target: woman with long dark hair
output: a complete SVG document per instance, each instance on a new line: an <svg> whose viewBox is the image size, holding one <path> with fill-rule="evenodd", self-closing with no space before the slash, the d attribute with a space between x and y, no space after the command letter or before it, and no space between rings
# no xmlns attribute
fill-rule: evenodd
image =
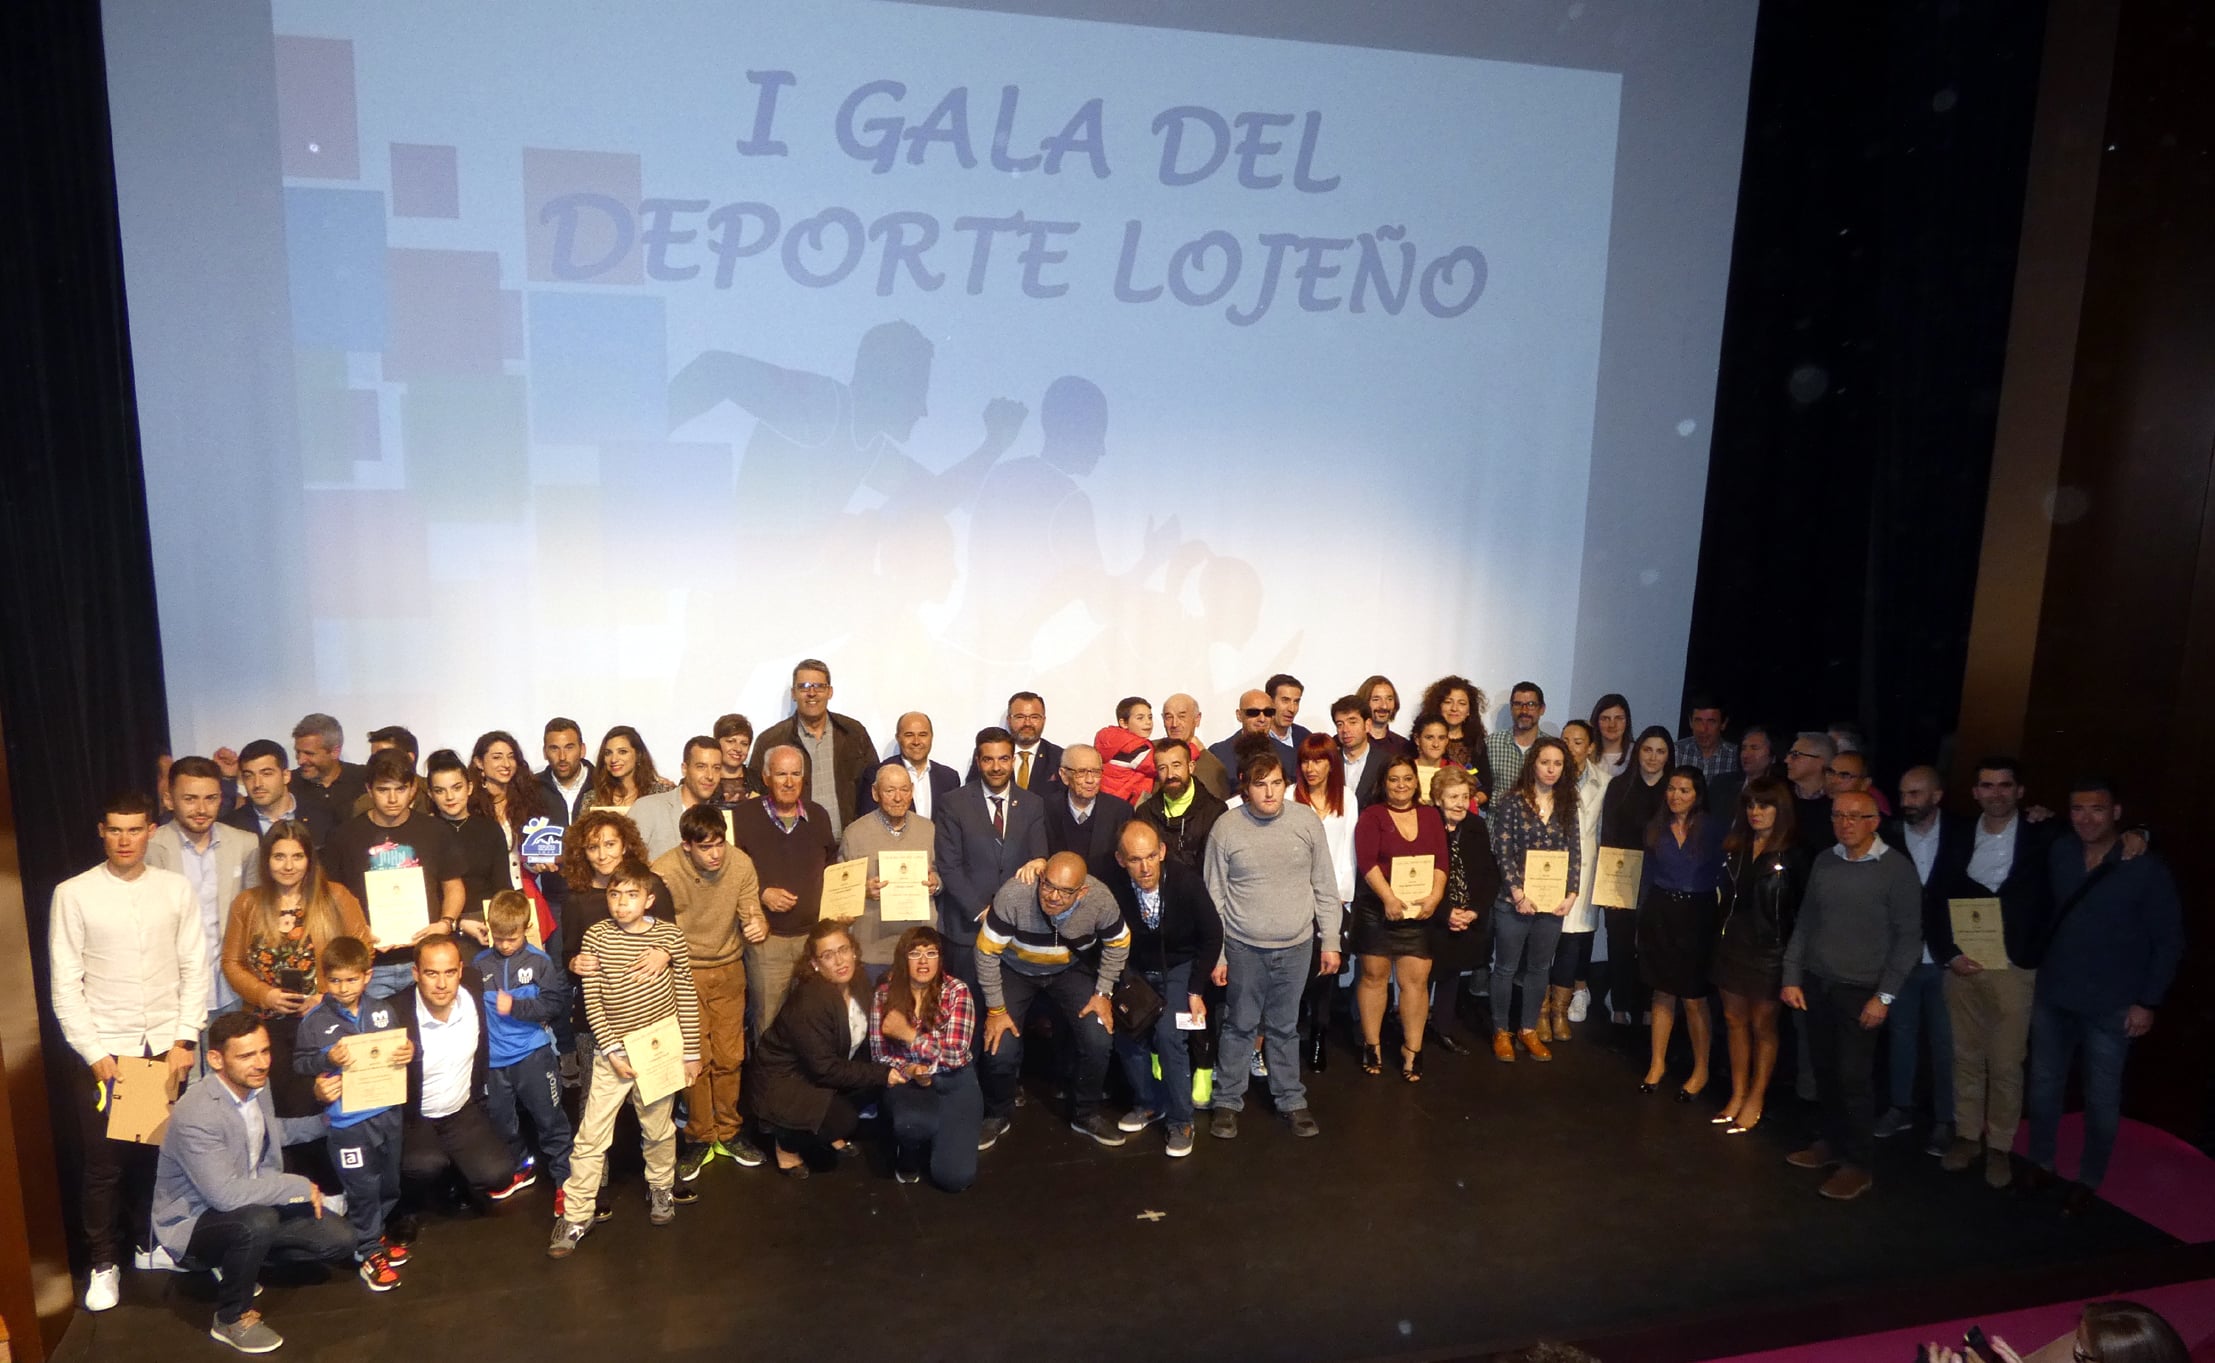
<svg viewBox="0 0 2215 1363"><path fill-rule="evenodd" d="M1448 850L1439 813L1418 803L1416 762L1404 752L1386 756L1380 780L1381 799L1361 812L1355 826L1355 869L1359 877L1353 900L1359 969L1355 996L1363 1040L1362 1067L1366 1074L1382 1074L1381 1031L1388 987L1397 978L1402 1029L1400 1071L1408 1082L1419 1080L1428 1001L1431 940L1427 922L1443 897ZM1403 900L1391 885L1394 860L1418 855L1433 858L1430 882L1414 900Z"/></svg>
<svg viewBox="0 0 2215 1363"><path fill-rule="evenodd" d="M291 1058L299 1020L322 1002L318 963L322 949L341 935L370 944L372 936L361 905L345 887L325 878L307 824L294 820L280 820L261 838L259 854L259 884L236 897L229 912L222 952L224 978L246 1007L267 1024L272 1052L271 1087L281 1117L308 1117L323 1110L313 1097L313 1076L296 1076Z"/></svg>
<svg viewBox="0 0 2215 1363"><path fill-rule="evenodd" d="M898 1182L917 1183L927 1167L935 1185L948 1192L963 1190L974 1181L983 1113L982 1093L970 1062L978 1010L965 983L944 970L944 939L934 928L919 924L902 933L894 950L893 967L874 991L869 1032L871 1060L904 1071L909 1082L886 1091L894 1138L894 1173Z"/></svg>
<svg viewBox="0 0 2215 1363"><path fill-rule="evenodd" d="M1542 1012L1539 1029L1541 1040L1564 1041L1574 1038L1570 1023L1585 1021L1591 997L1587 981L1598 933L1600 911L1593 901L1592 876L1588 874L1579 889L1576 904L1565 918L1549 979L1547 1002ZM1596 864L1602 810L1608 780L1594 759L1593 732L1585 720L1572 719L1564 724L1561 736L1572 762L1571 784L1577 793L1581 858L1587 868Z"/></svg>
<svg viewBox="0 0 2215 1363"><path fill-rule="evenodd" d="M1637 923L1639 958L1645 981L1653 993L1649 1068L1639 1090L1651 1093L1662 1080L1678 1002L1682 1000L1693 1063L1692 1075L1675 1097L1686 1103L1706 1088L1712 1039L1707 997L1711 989L1709 973L1718 916L1718 894L1723 872L1723 823L1707 813L1705 777L1696 766L1680 765L1669 771L1664 788L1664 808L1647 827L1642 894Z"/></svg>
<svg viewBox="0 0 2215 1363"><path fill-rule="evenodd" d="M1716 1120L1727 1122L1730 1134L1745 1134L1759 1124L1777 1056L1782 956L1806 879L1807 858L1797 844L1794 802L1785 783L1764 775L1741 789L1732 827L1723 844L1726 861L1725 907L1711 973L1723 1003L1732 1085L1731 1099Z"/></svg>
<svg viewBox="0 0 2215 1363"><path fill-rule="evenodd" d="M592 787L586 801L587 807L606 807L621 812L644 796L672 789L674 783L660 776L645 742L636 729L628 725L618 725L608 730L599 748L594 769Z"/></svg>
<svg viewBox="0 0 2215 1363"><path fill-rule="evenodd" d="M1297 750L1298 779L1292 798L1312 809L1324 827L1342 906L1337 932L1329 937L1318 936L1310 970L1311 978L1301 998L1301 1020L1307 1029L1306 1061L1311 1071L1322 1072L1327 1066L1329 1024L1338 992L1339 976L1320 974L1320 954L1328 949L1345 955L1357 882L1355 848L1356 813L1351 796L1345 787L1343 758L1336 740L1328 732L1309 733Z"/></svg>
<svg viewBox="0 0 2215 1363"><path fill-rule="evenodd" d="M1632 717L1627 698L1618 693L1607 693L1594 703L1588 722L1594 737L1594 761L1610 782L1628 769L1632 754Z"/></svg>
<svg viewBox="0 0 2215 1363"><path fill-rule="evenodd" d="M1557 737L1542 736L1533 743L1515 783L1491 805L1487 818L1501 886L1493 916L1494 948L1490 987L1495 1059L1512 1063L1517 1040L1533 1060L1550 1060L1552 1055L1535 1029L1563 919L1574 905L1584 875L1576 793L1570 783L1571 761L1567 749ZM1567 852L1568 874L1565 896L1552 904L1533 900L1524 892L1528 855L1532 851ZM1522 986L1519 1015L1511 1034L1509 1014L1515 986Z"/></svg>
<svg viewBox="0 0 2215 1363"><path fill-rule="evenodd" d="M1473 772L1478 779L1476 806L1481 808L1491 794L1492 776L1482 715L1487 703L1485 694L1464 676L1448 675L1433 683L1425 690L1417 712L1441 717L1447 723L1448 741L1443 760Z"/></svg>
<svg viewBox="0 0 2215 1363"><path fill-rule="evenodd" d="M1651 725L1638 735L1627 770L1611 779L1602 800L1600 847L1644 851L1646 830L1663 805L1664 777L1673 759L1674 739L1665 727ZM1620 1026L1644 1023L1649 1001L1638 963L1635 907L1609 907L1604 910L1608 957L1607 979L1611 1020Z"/></svg>
<svg viewBox="0 0 2215 1363"><path fill-rule="evenodd" d="M773 1153L779 1171L795 1179L808 1177L810 1162L822 1163L846 1148L860 1126L860 1112L888 1087L907 1084L910 1071L896 1064L867 1059L872 998L855 944L841 920L823 920L808 930L790 989L773 1022L762 1033L752 1059L755 1072L750 1086L764 1147Z"/></svg>

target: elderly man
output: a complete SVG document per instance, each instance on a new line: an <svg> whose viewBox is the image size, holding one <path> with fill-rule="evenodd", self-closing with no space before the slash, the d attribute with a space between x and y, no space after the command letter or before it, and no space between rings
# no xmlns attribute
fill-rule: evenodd
<svg viewBox="0 0 2215 1363"><path fill-rule="evenodd" d="M977 941L977 974L987 1013L982 1043L986 1109L978 1149L989 1149L1009 1127L1023 1055L1022 1025L1036 1000L1048 1002L1072 1041L1079 1065L1072 1093L1071 1129L1106 1147L1122 1146L1126 1137L1100 1109L1110 1055L1113 1024L1112 993L1126 963L1131 937L1108 887L1088 874L1082 857L1066 852L1051 856L1035 883L1009 880L994 897Z"/></svg>
<svg viewBox="0 0 2215 1363"><path fill-rule="evenodd" d="M1218 820L1208 839L1203 878L1222 919L1225 949L1212 978L1229 989L1218 1054L1235 1059L1250 1055L1259 1032L1277 1110L1298 1137L1318 1135L1300 1076L1297 1018L1318 936L1323 940L1316 974L1336 975L1341 967L1336 937L1341 909L1336 872L1321 819L1306 805L1286 799L1286 777L1273 752L1249 757L1242 776L1244 803ZM1210 1132L1216 1138L1235 1138L1250 1073L1246 1063L1228 1063L1217 1069Z"/></svg>
<svg viewBox="0 0 2215 1363"><path fill-rule="evenodd" d="M796 713L763 731L752 754L750 775L757 790L765 784L768 755L781 746L790 746L802 752L805 796L824 811L832 840L859 811L856 802L860 780L878 762L876 745L862 722L829 709L833 691L828 664L813 658L804 659L793 668L791 690Z"/></svg>
<svg viewBox="0 0 2215 1363"><path fill-rule="evenodd" d="M323 1117L279 1119L267 1090L272 1051L266 1026L251 1012L219 1016L209 1030L208 1079L192 1086L173 1107L161 1147L153 1205L153 1228L157 1244L182 1266L217 1269L216 1306L210 1336L244 1353L266 1353L284 1343L252 1307L261 1270L268 1261L348 1262L354 1258L355 1233L343 1215L326 1212L322 1190L308 1177L283 1172L283 1147L321 1139L327 1128ZM333 1075L318 1081L318 1098L335 1101L340 1081Z"/></svg>
<svg viewBox="0 0 2215 1363"><path fill-rule="evenodd" d="M1117 839L1133 814L1131 804L1101 789L1105 765L1099 750L1088 744L1076 744L1064 750L1060 772L1062 791L1048 792L1045 811L1049 854L1071 850L1084 858L1090 874L1104 879L1115 867Z"/></svg>
<svg viewBox="0 0 2215 1363"><path fill-rule="evenodd" d="M935 896L942 883L935 869L936 829L932 821L912 809L915 788L906 766L895 760L877 768L868 812L849 825L842 837L839 855L841 862L866 858L866 897L862 916L849 924L850 935L873 982L897 965L893 952L907 924L897 920L888 924L883 918L882 893L887 885L878 856L883 853L921 853L926 859L925 889Z"/></svg>
<svg viewBox="0 0 2215 1363"><path fill-rule="evenodd" d="M777 1015L804 950L807 931L817 922L824 872L837 856L838 835L824 806L805 796L808 766L804 753L790 744L780 744L761 753L766 782L764 798L737 805L731 812L734 841L751 862L758 878L760 903L767 916L769 935L745 947L751 1038L757 1041Z"/></svg>
<svg viewBox="0 0 2215 1363"><path fill-rule="evenodd" d="M873 792L876 777L885 767L900 766L908 773L913 800L912 810L926 819L933 819L937 799L959 787L962 778L954 768L933 760L934 728L929 716L921 712L909 712L899 717L896 727L897 751L864 777L865 788L858 793L858 807L864 811L877 807Z"/></svg>
<svg viewBox="0 0 2215 1363"><path fill-rule="evenodd" d="M1880 841L1876 803L1864 792L1846 792L1833 799L1831 819L1836 845L1814 859L1797 920L1783 956L1781 1002L1806 1013L1819 1100L1823 1110L1823 1137L1787 1158L1795 1168L1836 1170L1819 1189L1824 1197L1851 1201L1873 1188L1875 1103L1873 1072L1878 1033L1922 951L1922 887L1913 861Z"/></svg>
<svg viewBox="0 0 2215 1363"><path fill-rule="evenodd" d="M1212 750L1199 746L1196 736L1202 715L1194 698L1184 693L1176 693L1164 701L1160 713L1164 737L1185 743L1190 754L1191 774L1198 785L1219 801L1227 800L1231 787L1231 772Z"/></svg>

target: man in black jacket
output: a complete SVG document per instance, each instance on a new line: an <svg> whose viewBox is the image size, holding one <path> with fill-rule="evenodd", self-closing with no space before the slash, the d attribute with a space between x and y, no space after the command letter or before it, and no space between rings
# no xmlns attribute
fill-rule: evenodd
<svg viewBox="0 0 2215 1363"><path fill-rule="evenodd" d="M1114 1045L1139 1104L1118 1123L1120 1130L1134 1134L1157 1120L1166 1122L1166 1155L1176 1159L1190 1154L1194 1143L1194 1113L1188 1035L1205 1025L1206 1011L1201 995L1204 979L1222 953L1221 920L1199 872L1167 860L1160 834L1150 823L1133 819L1122 828L1116 851L1117 868L1101 878L1109 888L1133 937L1127 968L1144 979L1162 999L1162 1016L1149 1034L1115 1033ZM1159 1054L1159 1079L1154 1077L1153 1055Z"/></svg>
<svg viewBox="0 0 2215 1363"><path fill-rule="evenodd" d="M512 1154L483 1105L491 1063L481 975L465 962L461 946L452 935L440 933L423 938L415 947L414 988L395 1001L416 1055L408 1067L408 1091L402 1135L403 1206L417 1207L454 1171L460 1174L468 1202L481 1207L492 1192L510 1188L517 1173ZM405 1214L395 1219L395 1239L411 1240L415 1217Z"/></svg>
<svg viewBox="0 0 2215 1363"><path fill-rule="evenodd" d="M1089 744L1076 744L1063 750L1060 772L1061 785L1046 791L1045 808L1048 855L1070 850L1085 858L1089 875L1105 880L1110 878L1117 864L1118 837L1133 815L1132 807L1118 796L1101 792L1104 763L1099 751Z"/></svg>
<svg viewBox="0 0 2215 1363"><path fill-rule="evenodd" d="M1228 807L1193 777L1191 751L1181 740L1165 738L1155 741L1156 791L1138 805L1134 818L1152 824L1161 835L1167 858L1196 873L1200 868L1209 832Z"/></svg>
<svg viewBox="0 0 2215 1363"><path fill-rule="evenodd" d="M1968 837L1969 818L1943 810L1944 789L1941 775L1930 765L1916 765L1901 776L1899 786L1899 818L1880 825L1880 838L1912 859L1921 885L1924 946L1917 964L1911 969L1885 1024L1890 1098L1874 1129L1877 1137L1884 1140L1913 1130L1915 1085L1923 1041L1928 1040L1933 1121L1925 1147L1928 1154L1943 1155L1951 1144L1955 1117L1953 1056L1954 1045L1942 983L1947 976L1943 960L1934 956L1933 917L1946 915L1947 891L1936 870Z"/></svg>
<svg viewBox="0 0 2215 1363"><path fill-rule="evenodd" d="M833 692L828 665L813 658L800 661L793 670L791 691L796 713L763 731L750 753L748 775L754 789L765 789L767 755L781 746L791 746L803 754L803 797L822 806L830 816L834 836L859 814L858 791L865 774L874 770L879 761L876 744L861 721L829 710Z"/></svg>

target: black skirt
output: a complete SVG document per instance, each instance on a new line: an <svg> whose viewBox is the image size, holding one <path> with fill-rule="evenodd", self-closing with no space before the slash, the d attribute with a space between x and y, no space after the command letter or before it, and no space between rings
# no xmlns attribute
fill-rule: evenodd
<svg viewBox="0 0 2215 1363"><path fill-rule="evenodd" d="M1781 989L1781 945L1763 942L1760 934L1742 926L1739 932L1724 931L1718 937L1710 974L1715 988L1758 1001L1775 1001Z"/></svg>
<svg viewBox="0 0 2215 1363"><path fill-rule="evenodd" d="M1353 905L1354 927L1354 949L1357 955L1392 958L1401 957L1429 958L1432 953L1431 923L1426 919L1386 919L1380 899L1365 881L1358 887Z"/></svg>
<svg viewBox="0 0 2215 1363"><path fill-rule="evenodd" d="M1687 893L1651 888L1646 891L1637 918L1637 946L1642 978L1651 989L1687 999L1704 999L1710 992L1710 975L1719 911L1716 892Z"/></svg>

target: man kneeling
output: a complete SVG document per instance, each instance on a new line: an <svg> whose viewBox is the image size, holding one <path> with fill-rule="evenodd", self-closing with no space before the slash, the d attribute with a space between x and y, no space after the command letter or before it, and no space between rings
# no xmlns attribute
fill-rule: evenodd
<svg viewBox="0 0 2215 1363"><path fill-rule="evenodd" d="M272 1054L267 1029L252 1012L236 1012L216 1018L208 1033L208 1080L191 1086L173 1107L161 1148L153 1206L156 1241L183 1265L216 1269L219 1279L212 1337L245 1353L267 1353L280 1347L283 1339L251 1308L261 1267L268 1261L352 1261L355 1235L342 1215L326 1215L322 1192L309 1178L283 1173L283 1146L320 1140L326 1132L323 1117L278 1119L267 1089Z"/></svg>

